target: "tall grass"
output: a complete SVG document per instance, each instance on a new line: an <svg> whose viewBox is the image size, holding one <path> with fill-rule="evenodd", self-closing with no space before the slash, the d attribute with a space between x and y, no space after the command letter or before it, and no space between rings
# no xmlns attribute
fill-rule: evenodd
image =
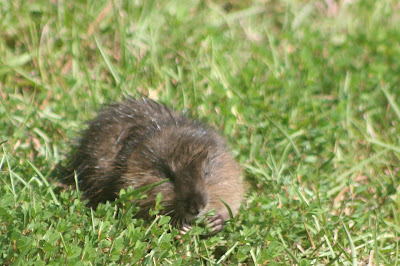
<svg viewBox="0 0 400 266"><path fill-rule="evenodd" d="M399 265L400 182L399 173L400 92L399 87L400 58L399 7L396 1L257 1L173 1L103 1L14 1L0 0L0 264L118 264L122 263L181 264L237 264L352 264ZM179 110L184 110L217 128L226 136L233 152L241 164L249 187L239 215L227 223L223 231L207 239L200 238L202 228L196 227L180 240L175 239L179 232L169 226L167 217L159 216L151 223L132 218L133 209L128 204L116 214L110 203L101 205L95 210L88 209L77 190L63 191L50 176L57 163L64 160L85 124L104 104L123 99L126 95L151 97Z"/></svg>

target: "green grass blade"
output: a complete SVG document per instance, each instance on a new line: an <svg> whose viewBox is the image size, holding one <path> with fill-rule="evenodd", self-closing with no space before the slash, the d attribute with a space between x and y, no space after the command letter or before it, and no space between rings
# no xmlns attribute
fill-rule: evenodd
<svg viewBox="0 0 400 266"><path fill-rule="evenodd" d="M48 182L44 176L41 172L34 164L29 161L27 161L34 170L38 175L43 183L44 183L47 188L49 192L52 197L53 200L56 205L60 205L59 201L58 201L56 196L53 190Z"/></svg>
<svg viewBox="0 0 400 266"><path fill-rule="evenodd" d="M97 46L108 69L112 75L117 85L119 85L121 81L118 73L116 69L112 63L111 62L106 52L105 52L103 47L98 39L96 35L94 35L94 38Z"/></svg>
<svg viewBox="0 0 400 266"><path fill-rule="evenodd" d="M274 125L280 132L284 134L284 135L292 145L295 151L297 156L300 157L300 152L297 146L294 142L292 138L279 124L268 117L269 116L264 115L264 117Z"/></svg>
<svg viewBox="0 0 400 266"><path fill-rule="evenodd" d="M358 265L356 252L352 238L347 228L347 227L344 222L342 222L344 230L345 230L349 243L351 251L352 264L353 266L357 266Z"/></svg>
<svg viewBox="0 0 400 266"><path fill-rule="evenodd" d="M382 86L380 87L384 94L386 98L392 107L396 114L400 122L400 109L396 102L395 102L393 98L390 94L387 88L387 86Z"/></svg>
<svg viewBox="0 0 400 266"><path fill-rule="evenodd" d="M371 143L384 148L389 149L395 152L400 153L400 147L398 147L394 145L385 143L381 141L374 139L367 139L367 141Z"/></svg>
<svg viewBox="0 0 400 266"><path fill-rule="evenodd" d="M217 262L217 264L220 264L227 259L227 258L235 249L238 245L240 243L236 242L228 251L221 256L221 257Z"/></svg>

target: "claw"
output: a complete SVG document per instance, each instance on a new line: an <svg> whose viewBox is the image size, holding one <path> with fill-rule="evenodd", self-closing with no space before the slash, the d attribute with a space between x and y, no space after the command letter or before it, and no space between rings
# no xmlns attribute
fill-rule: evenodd
<svg viewBox="0 0 400 266"><path fill-rule="evenodd" d="M207 225L205 225L209 228L211 228L211 234L215 234L220 231L221 231L223 227L224 221L223 217L219 214L217 214L211 217L206 219Z"/></svg>
<svg viewBox="0 0 400 266"><path fill-rule="evenodd" d="M190 231L191 227L191 226L185 224L185 225L182 226L180 233L183 235L184 235L188 232Z"/></svg>
<svg viewBox="0 0 400 266"><path fill-rule="evenodd" d="M191 226L187 225L188 224L183 224L180 230L180 235L175 238L178 239L178 240L182 238L182 236L189 232L191 230Z"/></svg>

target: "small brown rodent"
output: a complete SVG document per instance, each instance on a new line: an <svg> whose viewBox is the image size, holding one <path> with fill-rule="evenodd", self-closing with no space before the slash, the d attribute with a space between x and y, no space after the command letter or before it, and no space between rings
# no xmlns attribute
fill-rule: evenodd
<svg viewBox="0 0 400 266"><path fill-rule="evenodd" d="M138 188L168 179L168 181L148 190L146 199L139 201L139 205L141 209L140 216L146 217L158 193L162 193L163 214L170 215L173 223L184 230L188 229L187 225L194 219L203 215L210 210L215 209L216 215L208 219L209 224L214 232L221 230L224 221L229 219L229 211L221 200L227 203L235 216L243 197L244 189L240 177L241 173L238 165L228 151L224 139L213 130L201 123L176 112L163 105L148 99L135 100L131 98L122 103L113 104L99 112L98 116L90 122L68 167L69 173L64 179L64 183L71 185L75 184L74 173L77 175L79 188L91 207L95 207L102 202L115 200L120 190L129 187Z"/></svg>

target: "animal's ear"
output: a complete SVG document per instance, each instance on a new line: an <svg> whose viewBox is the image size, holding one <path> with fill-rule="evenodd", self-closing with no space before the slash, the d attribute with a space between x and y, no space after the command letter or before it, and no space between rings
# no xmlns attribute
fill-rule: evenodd
<svg viewBox="0 0 400 266"><path fill-rule="evenodd" d="M209 157L205 158L202 162L201 170L203 175L205 179L208 179L211 175L211 162L209 158L207 158Z"/></svg>
<svg viewBox="0 0 400 266"><path fill-rule="evenodd" d="M202 157L206 159L204 160L209 160L209 157L208 159L209 156L208 157L209 154L209 150L208 149L204 149L202 152Z"/></svg>

